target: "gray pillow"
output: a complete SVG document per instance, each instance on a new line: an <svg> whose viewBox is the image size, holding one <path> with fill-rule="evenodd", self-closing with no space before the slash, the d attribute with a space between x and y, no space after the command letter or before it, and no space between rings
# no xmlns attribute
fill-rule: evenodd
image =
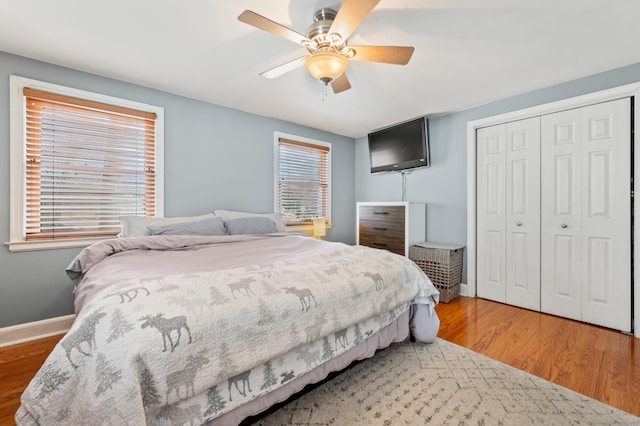
<svg viewBox="0 0 640 426"><path fill-rule="evenodd" d="M150 235L149 228L152 227L158 227L170 224L191 222L195 222L214 217L216 216L212 213L198 216L176 217L156 217L134 216L123 216L119 217L121 224L121 231L119 235L121 237L128 237L145 236Z"/></svg>
<svg viewBox="0 0 640 426"><path fill-rule="evenodd" d="M243 234L265 234L278 232L275 221L268 217L259 217L256 216L252 217L243 217L230 219L225 222L226 228L230 235Z"/></svg>
<svg viewBox="0 0 640 426"><path fill-rule="evenodd" d="M187 222L175 223L159 226L149 226L148 228L151 235L228 235L224 221L218 217L214 217L194 222Z"/></svg>

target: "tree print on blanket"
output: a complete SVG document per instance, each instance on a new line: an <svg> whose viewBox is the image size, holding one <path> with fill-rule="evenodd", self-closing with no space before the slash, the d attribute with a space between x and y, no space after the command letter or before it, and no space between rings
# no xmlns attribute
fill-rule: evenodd
<svg viewBox="0 0 640 426"><path fill-rule="evenodd" d="M274 323L276 321L276 317L272 310L268 306L266 302L262 299L259 299L259 316L260 318L257 323L260 327L261 326Z"/></svg>
<svg viewBox="0 0 640 426"><path fill-rule="evenodd" d="M321 332L323 326L329 322L326 319L324 313L316 317L316 323L305 328L305 335L307 343L315 341L320 338Z"/></svg>
<svg viewBox="0 0 640 426"><path fill-rule="evenodd" d="M122 377L122 371L114 367L108 360L104 354L99 353L97 357L96 366L96 374L97 388L94 394L97 397L112 388L113 384L119 381Z"/></svg>
<svg viewBox="0 0 640 426"><path fill-rule="evenodd" d="M111 319L111 333L107 340L108 344L116 340L123 336L130 331L134 330L135 326L134 324L126 320L125 316L120 309L115 309L112 314Z"/></svg>
<svg viewBox="0 0 640 426"><path fill-rule="evenodd" d="M214 305L222 305L230 302L232 300L220 292L220 290L216 287L211 285L210 290L210 295L211 303Z"/></svg>
<svg viewBox="0 0 640 426"><path fill-rule="evenodd" d="M195 295L183 295L177 296L179 295L168 296L166 300L170 304L176 305L182 307L184 311L189 311L191 319L195 319L206 318L211 308L209 302L206 298Z"/></svg>
<svg viewBox="0 0 640 426"><path fill-rule="evenodd" d="M229 349L225 341L220 346L218 357L219 361L219 365L217 379L224 379L226 372L232 371L236 371L238 369L237 365L233 361Z"/></svg>
<svg viewBox="0 0 640 426"><path fill-rule="evenodd" d="M364 338L361 331L360 326L359 324L356 324L354 332L354 346L360 343L364 340Z"/></svg>
<svg viewBox="0 0 640 426"><path fill-rule="evenodd" d="M141 364L140 379L140 385L143 403L144 407L149 407L160 403L160 394L157 388L157 385L150 370L142 362L140 358L138 358L138 364Z"/></svg>
<svg viewBox="0 0 640 426"><path fill-rule="evenodd" d="M207 394L208 407L204 414L207 416L216 415L226 407L226 402L217 386L213 386L212 388L208 389Z"/></svg>
<svg viewBox="0 0 640 426"><path fill-rule="evenodd" d="M36 398L41 399L61 387L70 379L71 375L70 373L59 369L57 369L50 365L46 365L36 376L37 386L40 389Z"/></svg>
<svg viewBox="0 0 640 426"><path fill-rule="evenodd" d="M166 352L167 348L167 340L169 341L172 353L177 346L178 346L183 328L187 331L189 338L188 344L192 344L192 336L185 316L177 316L168 319L164 318L164 314L160 313L154 316L146 315L138 320L144 322L140 325L142 329L149 327L155 328L161 333L163 341L163 352ZM177 333L175 344L171 336L174 331Z"/></svg>
<svg viewBox="0 0 640 426"><path fill-rule="evenodd" d="M271 296L281 294L279 293L281 292L268 282L266 281L261 281L260 283L262 287L262 291L265 296Z"/></svg>
<svg viewBox="0 0 640 426"><path fill-rule="evenodd" d="M269 361L265 364L263 373L264 377L264 381L260 389L263 390L268 390L278 383L278 381L273 368L271 361Z"/></svg>
<svg viewBox="0 0 640 426"><path fill-rule="evenodd" d="M332 346L328 338L329 337L324 337L323 342L323 347L322 360L327 360L331 359L334 355L334 351Z"/></svg>

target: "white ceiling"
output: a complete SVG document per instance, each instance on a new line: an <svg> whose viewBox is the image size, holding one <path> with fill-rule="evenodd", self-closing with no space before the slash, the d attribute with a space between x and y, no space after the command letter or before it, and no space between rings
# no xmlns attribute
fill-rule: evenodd
<svg viewBox="0 0 640 426"><path fill-rule="evenodd" d="M314 11L322 7L339 8L341 0L91 0L0 0L0 50L265 116L277 118L352 137L362 137L372 130L422 115L437 116L640 61L640 0L383 0L349 38L350 44L415 46L415 53L407 66L351 61L347 73L353 88L335 96L330 89L324 98L322 84L314 80L303 67L272 80L261 77L259 73L305 54L304 48L238 21L237 16L247 8L303 34L311 22Z"/></svg>

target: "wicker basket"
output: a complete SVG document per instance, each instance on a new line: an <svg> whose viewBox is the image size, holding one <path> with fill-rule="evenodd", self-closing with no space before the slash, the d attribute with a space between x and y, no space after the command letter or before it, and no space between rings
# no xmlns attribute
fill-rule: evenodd
<svg viewBox="0 0 640 426"><path fill-rule="evenodd" d="M460 284L462 271L463 253L464 246L453 246L426 242L411 246L409 252L409 258L415 262L427 275L431 280L440 293L440 302L448 303L460 294Z"/></svg>

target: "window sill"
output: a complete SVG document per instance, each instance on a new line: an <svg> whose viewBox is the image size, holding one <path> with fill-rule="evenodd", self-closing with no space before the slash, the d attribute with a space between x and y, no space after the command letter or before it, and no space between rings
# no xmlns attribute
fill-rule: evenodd
<svg viewBox="0 0 640 426"><path fill-rule="evenodd" d="M51 240L29 241L14 241L5 243L8 247L10 252L19 252L43 250L61 249L70 248L83 248L100 241L113 238L114 237L106 237L100 238L92 237L90 238L83 238L67 239Z"/></svg>

